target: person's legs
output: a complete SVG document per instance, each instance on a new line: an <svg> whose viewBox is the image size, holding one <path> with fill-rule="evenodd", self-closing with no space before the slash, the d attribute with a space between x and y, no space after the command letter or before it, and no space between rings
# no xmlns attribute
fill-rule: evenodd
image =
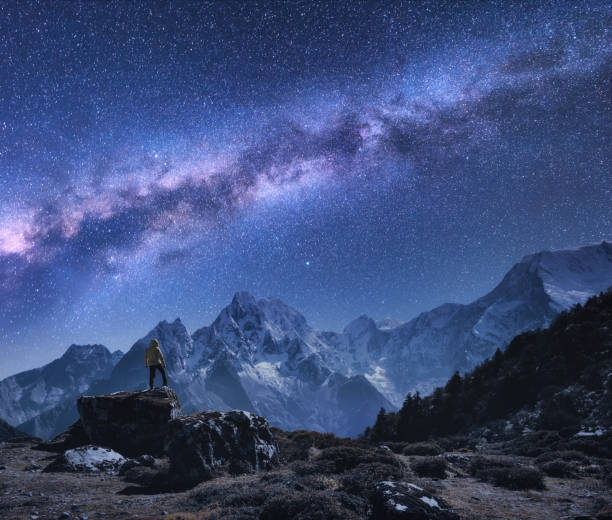
<svg viewBox="0 0 612 520"><path fill-rule="evenodd" d="M163 380L163 386L168 386L167 381L165 370L163 366L161 365L158 366L158 367L161 373Z"/></svg>
<svg viewBox="0 0 612 520"><path fill-rule="evenodd" d="M154 389L153 388L155 373L155 366L150 366L149 369L149 385L150 389Z"/></svg>

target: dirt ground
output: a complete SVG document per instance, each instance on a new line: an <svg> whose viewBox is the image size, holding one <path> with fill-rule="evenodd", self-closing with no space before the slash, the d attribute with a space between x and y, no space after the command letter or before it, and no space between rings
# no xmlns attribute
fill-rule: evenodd
<svg viewBox="0 0 612 520"><path fill-rule="evenodd" d="M612 493L599 478L583 477L577 479L565 479L544 477L545 489L541 491L530 490L520 491L497 487L470 477L456 465L450 464L452 476L443 480L416 479L418 484L445 499L464 520L548 520L586 518L593 518L605 505L612 504ZM525 457L512 457L518 461L529 464L529 459ZM454 455L469 456L473 454L460 453Z"/></svg>
<svg viewBox="0 0 612 520"><path fill-rule="evenodd" d="M35 450L27 443L0 443L0 519L15 519L42 520L63 518L70 519L202 519L208 516L205 511L195 512L189 498L194 490L178 493L140 494L128 494L125 489L133 486L116 475L75 473L46 473L40 472L57 454ZM546 477L544 491L511 491L480 482L466 475L459 466L450 465L449 478L442 480L424 479L409 475L405 479L429 490L447 501L464 520L520 519L538 520L592 518L605 504L612 504L612 494L599 479L588 477L570 480ZM226 478L244 484L259 482L260 474ZM407 464L409 458L401 457ZM200 487L212 484L204 483Z"/></svg>

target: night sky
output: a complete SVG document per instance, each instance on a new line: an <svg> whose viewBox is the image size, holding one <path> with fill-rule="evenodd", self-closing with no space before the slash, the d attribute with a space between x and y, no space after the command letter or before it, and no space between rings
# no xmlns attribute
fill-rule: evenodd
<svg viewBox="0 0 612 520"><path fill-rule="evenodd" d="M159 322L180 316L191 332L210 323L238 290L248 290L257 298L273 296L300 310L316 328L339 330L360 314L406 320L443 302L469 302L492 288L521 256L544 249L573 247L612 238L612 38L612 3L595 1L517 2L263 2L29 1L0 3L0 352L0 377L51 361L73 343L98 343L124 351Z"/></svg>

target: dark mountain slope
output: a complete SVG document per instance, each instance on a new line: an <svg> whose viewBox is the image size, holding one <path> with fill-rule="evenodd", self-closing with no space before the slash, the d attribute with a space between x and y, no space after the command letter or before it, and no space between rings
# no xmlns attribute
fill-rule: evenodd
<svg viewBox="0 0 612 520"><path fill-rule="evenodd" d="M0 418L0 443L17 437L26 437L29 436L25 433L12 426L5 421Z"/></svg>
<svg viewBox="0 0 612 520"><path fill-rule="evenodd" d="M515 337L504 352L498 350L492 358L482 363L462 378L457 372L444 387L437 388L432 395L422 399L417 395L408 394L403 406L397 413L379 414L376 424L364 433L370 440L390 440L411 441L465 432L497 420L505 420L505 429L510 432L521 433L534 429L547 430L562 430L570 434L603 436L612 425L612 290L589 299L583 306L579 304L559 315L547 329L526 332ZM579 432L586 428L591 432Z"/></svg>

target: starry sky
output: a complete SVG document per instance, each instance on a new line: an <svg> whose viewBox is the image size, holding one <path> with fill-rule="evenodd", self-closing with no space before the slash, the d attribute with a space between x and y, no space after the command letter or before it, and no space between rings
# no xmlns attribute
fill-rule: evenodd
<svg viewBox="0 0 612 520"><path fill-rule="evenodd" d="M0 321L1 377L52 361L72 343L97 343L125 351L161 320L180 317L191 332L211 322L237 291L279 298L302 312L314 327L338 331L360 314L406 320L443 302L469 302L491 289L521 256L541 250L580 246L610 238L612 226L612 38L612 6L607 1L496 2L224 1L26 1L0 3Z"/></svg>

